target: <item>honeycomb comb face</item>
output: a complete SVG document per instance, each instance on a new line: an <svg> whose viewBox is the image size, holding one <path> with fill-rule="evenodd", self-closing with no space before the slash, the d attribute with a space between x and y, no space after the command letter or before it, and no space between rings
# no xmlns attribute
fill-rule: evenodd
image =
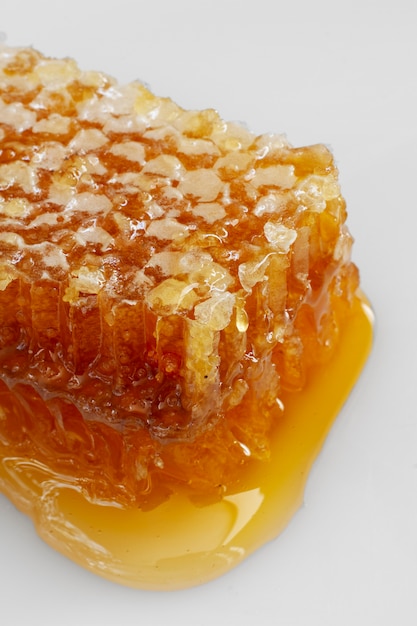
<svg viewBox="0 0 417 626"><path fill-rule="evenodd" d="M359 274L350 257L352 239L345 224L346 210L333 157L324 145L294 148L280 135L254 135L238 124L224 122L214 110L186 111L167 98L157 98L138 82L123 86L102 73L81 71L72 59L48 59L33 49L0 48L0 377L8 406L1 428L8 447L72 479L90 501L116 502L123 507L153 508L178 491L201 498L218 498L238 483L243 466L271 460L271 435L282 419L286 394L302 392L310 372L333 358L343 327L357 304Z"/></svg>

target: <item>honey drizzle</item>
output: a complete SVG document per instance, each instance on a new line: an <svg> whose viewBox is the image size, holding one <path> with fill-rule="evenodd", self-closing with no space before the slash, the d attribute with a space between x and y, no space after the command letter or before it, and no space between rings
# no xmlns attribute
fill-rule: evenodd
<svg viewBox="0 0 417 626"><path fill-rule="evenodd" d="M226 491L221 500L205 504L178 492L153 510L124 509L114 503L87 501L75 479L55 473L50 467L20 456L17 450L10 449L2 432L0 406L0 489L23 511L31 516L37 530L46 542L81 565L104 577L133 587L164 590L183 588L203 583L225 573L263 544L277 536L285 527L301 504L308 473L322 446L329 429L351 390L368 356L372 338L372 314L363 296L356 299L335 353L327 364L315 367L310 373L306 386L301 392L284 394L285 411L273 435L271 460L267 462L256 461L249 463L238 483ZM0 402L4 407L7 403L7 393L3 393Z"/></svg>

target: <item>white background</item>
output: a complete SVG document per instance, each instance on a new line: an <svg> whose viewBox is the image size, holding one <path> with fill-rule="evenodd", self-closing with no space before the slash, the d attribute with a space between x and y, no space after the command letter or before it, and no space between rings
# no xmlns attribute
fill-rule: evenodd
<svg viewBox="0 0 417 626"><path fill-rule="evenodd" d="M5 624L80 625L148 624L221 625L277 624L285 626L415 625L417 621L417 419L416 412L417 362L416 311L417 156L416 7L414 0L313 0L274 0L154 0L140 1L2 0L0 27L10 45L32 45L50 56L73 56L84 69L104 70L124 82L139 78L149 83L156 94L170 96L185 108L217 108L225 119L244 120L256 132L284 131L294 145L326 142L335 153L349 210L349 226L355 237L354 259L361 269L362 283L375 309L377 321L373 353L360 380L339 417L310 476L302 509L279 539L264 547L225 577L199 588L169 593L134 591L97 578L55 553L37 538L31 523L0 496L0 622Z"/></svg>

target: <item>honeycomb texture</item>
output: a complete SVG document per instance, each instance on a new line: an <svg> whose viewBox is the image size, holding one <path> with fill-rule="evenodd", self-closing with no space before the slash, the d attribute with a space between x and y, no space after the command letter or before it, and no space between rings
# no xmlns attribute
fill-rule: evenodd
<svg viewBox="0 0 417 626"><path fill-rule="evenodd" d="M282 412L281 390L302 390L309 368L327 359L337 344L337 337L358 286L358 272L350 260L351 238L345 224L346 212L332 155L323 145L294 148L281 135L254 135L240 125L224 122L214 110L185 111L169 99L156 97L140 82L122 86L102 73L81 71L73 61L46 58L35 50L0 48L0 374L3 400L2 439L42 461L55 457L58 470L66 473L72 466L92 497L116 497L125 502L153 503L172 483L214 491L232 479L248 458L267 459L269 432Z"/></svg>

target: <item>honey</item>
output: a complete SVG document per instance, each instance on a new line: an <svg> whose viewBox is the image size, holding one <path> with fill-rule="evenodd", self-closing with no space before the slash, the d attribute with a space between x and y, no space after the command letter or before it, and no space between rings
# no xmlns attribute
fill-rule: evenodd
<svg viewBox="0 0 417 626"><path fill-rule="evenodd" d="M99 72L82 72L72 60L49 59L34 50L2 48L0 60L0 486L33 520L45 540L93 571L123 583L146 588L176 588L200 583L224 572L267 539L279 533L299 505L307 473L340 406L348 394L369 350L371 327L368 307L359 291L359 273L350 257L352 239L345 225L346 211L331 153L322 145L294 149L281 135L254 135L239 125L224 122L215 111L185 111L168 99L158 98L137 82L124 87Z"/></svg>
<svg viewBox="0 0 417 626"><path fill-rule="evenodd" d="M19 508L32 517L38 531L46 542L83 566L104 577L133 587L158 590L173 590L202 584L227 572L263 544L279 535L301 504L309 470L321 449L326 436L366 361L372 338L372 314L364 299L357 299L351 316L342 334L338 349L329 363L313 370L303 393L285 393L285 417L273 433L271 459L267 462L253 462L245 469L238 483L217 501L205 503L179 493L160 505L148 511L120 507L117 503L88 501L72 477L57 474L49 467L19 456L0 443L0 486ZM8 392L2 392L0 403L7 407Z"/></svg>

